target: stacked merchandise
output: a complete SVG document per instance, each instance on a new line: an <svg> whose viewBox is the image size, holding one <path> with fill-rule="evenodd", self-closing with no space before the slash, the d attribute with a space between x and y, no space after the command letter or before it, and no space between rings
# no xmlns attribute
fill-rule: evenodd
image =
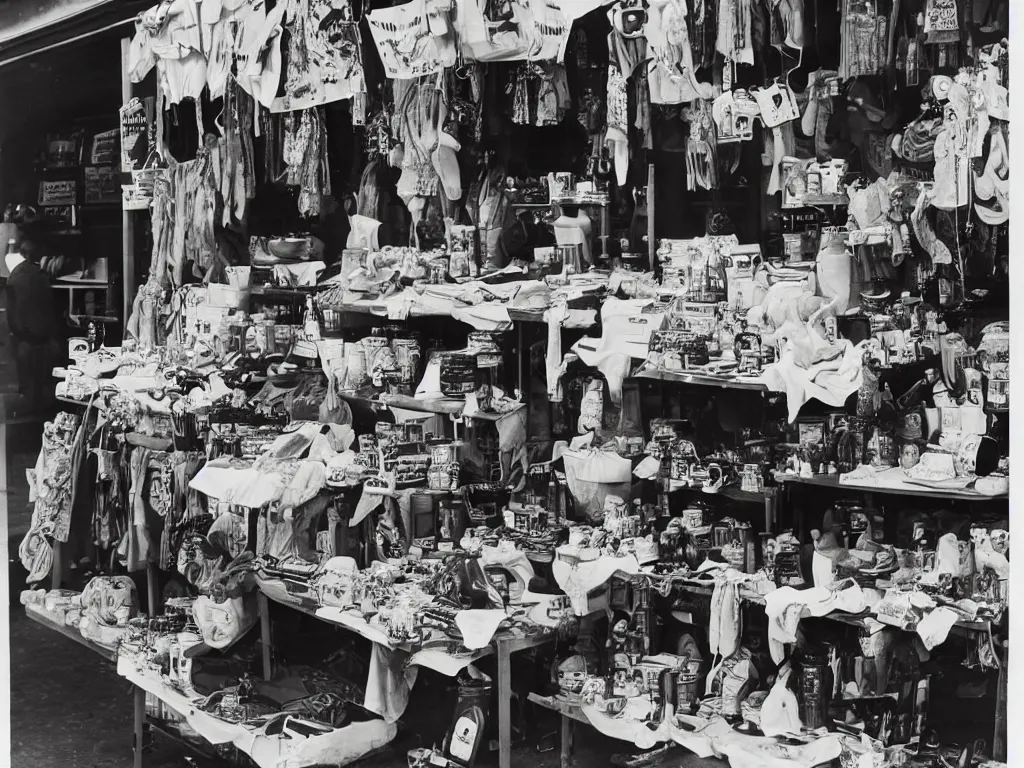
<svg viewBox="0 0 1024 768"><path fill-rule="evenodd" d="M419 2L372 10L311 0L224 7L174 0L140 15L130 52L132 78L156 69L160 108L150 136L152 263L119 348L77 344L57 390L70 409L48 424L33 481L33 526L18 552L35 586L53 572L55 589L24 592L27 611L117 657L119 673L163 702L159 713L178 728L267 765L346 764L394 739L420 669L461 676L464 695L442 751L413 750L409 765L472 765L484 736L487 702L477 663L509 640L557 643L556 687L531 699L643 749L668 742L742 764L976 765L983 751L1005 758L998 721L991 750L957 749L934 736L935 648L955 646L969 667L1004 672L1008 565L1008 326L1005 307L1008 109L1005 45L958 27L935 1L921 17L880 3L844 2L842 14L740 3ZM369 659L346 650L298 661L274 656L269 603L287 606L372 641ZM767 226L748 239L719 203L726 192L754 188L763 169ZM683 233L665 198L710 211L703 235ZM675 152L686 179L638 184ZM80 593L62 588L68 562L94 576ZM919 115L903 114L890 86L923 102ZM918 496L932 505L927 512L878 500ZM130 574L147 572L151 596L141 602ZM157 606L160 583L179 593ZM743 159L763 147L764 169Z"/></svg>

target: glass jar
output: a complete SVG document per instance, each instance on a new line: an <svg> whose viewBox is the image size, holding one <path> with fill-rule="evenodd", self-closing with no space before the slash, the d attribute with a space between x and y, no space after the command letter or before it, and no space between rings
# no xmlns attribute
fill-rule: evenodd
<svg viewBox="0 0 1024 768"><path fill-rule="evenodd" d="M476 389L476 359L474 355L461 352L447 352L442 354L439 373L440 389L443 395L449 397L463 397Z"/></svg>
<svg viewBox="0 0 1024 768"><path fill-rule="evenodd" d="M830 720L829 711L834 685L834 676L826 653L814 653L804 650L800 656L800 667L798 693L798 699L800 718L805 727L812 730L826 726Z"/></svg>
<svg viewBox="0 0 1024 768"><path fill-rule="evenodd" d="M475 389L479 410L490 410L496 388L505 391L504 370L504 363L501 346L499 342L500 335L487 332L471 332L468 338L467 351L475 357Z"/></svg>
<svg viewBox="0 0 1024 768"><path fill-rule="evenodd" d="M422 358L420 340L407 331L403 331L401 335L396 335L392 340L391 344L394 354L396 367L399 373L399 378L402 384L412 385L417 382L420 372L420 362Z"/></svg>

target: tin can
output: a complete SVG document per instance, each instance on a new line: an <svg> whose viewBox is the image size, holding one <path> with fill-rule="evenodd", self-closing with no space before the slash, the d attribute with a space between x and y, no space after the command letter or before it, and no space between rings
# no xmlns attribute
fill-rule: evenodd
<svg viewBox="0 0 1024 768"><path fill-rule="evenodd" d="M833 674L826 655L814 655L806 653L801 657L801 670L799 678L799 707L801 720L805 727L811 730L827 726L829 720L829 709L833 687Z"/></svg>
<svg viewBox="0 0 1024 768"><path fill-rule="evenodd" d="M463 396L474 391L476 384L476 356L462 353L445 353L441 360L439 376L441 392L446 396Z"/></svg>

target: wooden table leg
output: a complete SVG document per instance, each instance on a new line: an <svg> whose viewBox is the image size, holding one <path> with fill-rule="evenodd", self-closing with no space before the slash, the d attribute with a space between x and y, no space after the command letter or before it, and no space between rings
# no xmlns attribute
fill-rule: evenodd
<svg viewBox="0 0 1024 768"><path fill-rule="evenodd" d="M511 768L511 668L510 661L511 657L508 645L504 640L499 639L497 643L498 681L499 755L499 768Z"/></svg>
<svg viewBox="0 0 1024 768"><path fill-rule="evenodd" d="M149 615L156 617L161 610L160 601L159 576L156 564L150 563L147 566L147 592Z"/></svg>
<svg viewBox="0 0 1024 768"><path fill-rule="evenodd" d="M145 734L145 713L146 695L144 689L134 685L134 768L143 768L143 754Z"/></svg>
<svg viewBox="0 0 1024 768"><path fill-rule="evenodd" d="M572 719L562 714L561 719L560 764L561 768L570 768L573 761L572 757L574 728L574 724Z"/></svg>
<svg viewBox="0 0 1024 768"><path fill-rule="evenodd" d="M51 573L51 589L57 590L63 586L63 575L64 557L62 549L62 541L54 540L52 546L53 553Z"/></svg>
<svg viewBox="0 0 1024 768"><path fill-rule="evenodd" d="M1007 762L1007 707L1008 703L1007 674L1007 667L1008 655L1005 639L999 658L1001 662L998 672L996 699L996 708L994 722L994 731L992 745L992 759L1002 762Z"/></svg>
<svg viewBox="0 0 1024 768"><path fill-rule="evenodd" d="M258 608L260 616L263 676L266 681L271 680L272 675L271 652L271 627L269 611L269 600L261 591L258 595Z"/></svg>

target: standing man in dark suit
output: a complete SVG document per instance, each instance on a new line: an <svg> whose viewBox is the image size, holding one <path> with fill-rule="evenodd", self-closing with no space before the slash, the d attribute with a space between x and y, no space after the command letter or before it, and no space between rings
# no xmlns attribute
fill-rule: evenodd
<svg viewBox="0 0 1024 768"><path fill-rule="evenodd" d="M5 261L10 274L6 285L8 323L13 341L18 374L19 392L23 395L24 409L29 412L47 414L55 393L55 383L51 372L59 357L54 293L49 278L38 265L45 248L41 222L31 222L22 227L18 251L6 254Z"/></svg>

